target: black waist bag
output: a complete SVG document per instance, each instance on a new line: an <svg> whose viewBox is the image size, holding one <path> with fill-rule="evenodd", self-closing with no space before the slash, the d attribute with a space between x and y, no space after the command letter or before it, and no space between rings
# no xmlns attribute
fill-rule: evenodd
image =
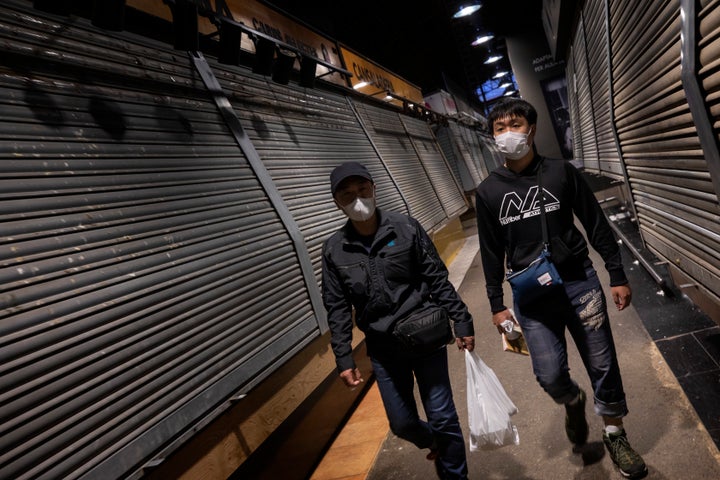
<svg viewBox="0 0 720 480"><path fill-rule="evenodd" d="M453 336L448 315L444 308L437 306L433 306L419 311L414 312L410 315L398 321L393 328L393 336L410 351L421 353L433 351L451 342Z"/></svg>

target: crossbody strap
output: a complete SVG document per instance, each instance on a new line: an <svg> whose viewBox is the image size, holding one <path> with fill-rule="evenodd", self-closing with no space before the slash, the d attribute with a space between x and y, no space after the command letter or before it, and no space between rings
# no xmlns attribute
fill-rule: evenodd
<svg viewBox="0 0 720 480"><path fill-rule="evenodd" d="M540 197L540 211L543 240L544 250L549 251L548 229L545 214L544 191L542 185L542 171L543 163L541 160L538 166L538 193Z"/></svg>
<svg viewBox="0 0 720 480"><path fill-rule="evenodd" d="M538 166L538 190L540 205L541 224L543 240L543 247L545 251L549 252L548 229L545 216L545 212L544 191L542 187L542 172L543 162L541 159ZM509 252L506 251L506 266L508 271L512 270L510 263L510 259Z"/></svg>

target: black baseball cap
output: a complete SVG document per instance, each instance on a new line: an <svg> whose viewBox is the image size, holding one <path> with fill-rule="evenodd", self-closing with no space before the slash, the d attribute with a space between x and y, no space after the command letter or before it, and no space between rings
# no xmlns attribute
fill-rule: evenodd
<svg viewBox="0 0 720 480"><path fill-rule="evenodd" d="M347 178L353 176L359 176L373 182L373 178L365 166L357 162L345 162L334 168L330 175L331 191L333 196L341 182Z"/></svg>

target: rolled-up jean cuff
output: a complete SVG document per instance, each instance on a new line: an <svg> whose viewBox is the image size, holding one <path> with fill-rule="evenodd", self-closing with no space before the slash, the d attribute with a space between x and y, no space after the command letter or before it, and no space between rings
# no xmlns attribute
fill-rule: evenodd
<svg viewBox="0 0 720 480"><path fill-rule="evenodd" d="M594 408L596 415L614 418L621 418L627 415L628 413L627 405L625 401L610 403L606 403L594 398Z"/></svg>

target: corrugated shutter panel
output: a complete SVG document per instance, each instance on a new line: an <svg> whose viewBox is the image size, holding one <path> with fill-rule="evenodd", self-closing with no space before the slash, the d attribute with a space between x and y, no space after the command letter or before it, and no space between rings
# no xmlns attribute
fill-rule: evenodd
<svg viewBox="0 0 720 480"><path fill-rule="evenodd" d="M321 253L323 241L348 220L332 201L329 180L330 171L340 163L351 160L363 163L370 171L376 183L378 206L406 213L405 203L345 97L317 89L305 89L292 84L285 86L272 82L269 78L241 72L216 63L211 63L218 79L251 139L263 162L304 236L318 281L321 275Z"/></svg>
<svg viewBox="0 0 720 480"><path fill-rule="evenodd" d="M448 161L456 177L461 180L464 191L472 191L484 177L480 169L484 166L479 156L482 152L477 144L477 138L473 139L472 131L465 126L454 121L449 120L447 125L443 125L434 129L434 133L445 157ZM472 144L474 139L475 145Z"/></svg>
<svg viewBox="0 0 720 480"><path fill-rule="evenodd" d="M718 238L717 196L714 191L681 81L680 54L680 3L672 1L653 2L651 9L647 2L612 0L611 5L611 31L616 123L641 230L645 242L655 253L677 265L700 282L709 282L708 270L713 272L714 288L717 292Z"/></svg>
<svg viewBox="0 0 720 480"><path fill-rule="evenodd" d="M397 112L353 100L353 104L387 168L408 202L410 213L427 230L431 230L445 219L445 215L440 200L404 128Z"/></svg>
<svg viewBox="0 0 720 480"><path fill-rule="evenodd" d="M458 164L461 171L467 172L472 169L471 173L465 173L467 179L460 175L464 182L463 187L467 191L472 191L494 170L504 162L502 154L497 150L493 138L488 134L459 123L450 121L448 125L439 127L434 132L444 154L450 163L450 159L454 154ZM466 142L464 150L469 156L455 155L454 151L460 151L454 147L459 141ZM467 157L467 161L461 160Z"/></svg>
<svg viewBox="0 0 720 480"><path fill-rule="evenodd" d="M494 170L504 164L504 157L499 151L495 143L494 138L487 133L478 132L478 138L483 158L484 167L488 175Z"/></svg>
<svg viewBox="0 0 720 480"><path fill-rule="evenodd" d="M467 191L472 183L472 179L465 163L456 146L453 133L448 126L438 124L433 127L434 133L439 145L453 172L463 185L463 189Z"/></svg>
<svg viewBox="0 0 720 480"><path fill-rule="evenodd" d="M573 139L573 155L575 160L582 161L583 157L582 138L582 134L580 126L581 121L578 97L578 91L577 76L575 73L575 51L577 48L572 45L566 68L567 82L569 90L568 100Z"/></svg>
<svg viewBox="0 0 720 480"><path fill-rule="evenodd" d="M703 230L692 237L700 244L691 250L697 258L696 263L700 266L691 272L691 276L701 283L718 297L720 297L720 208L717 188L711 190L710 185L703 185L704 191L702 195L702 200L695 200L690 206L696 209L696 218L704 218L703 224L698 222ZM720 9L720 0L705 0L700 2L702 7L698 14L699 20L699 42L698 47L700 70L699 74L703 89L706 94L706 104L714 122L713 126L716 133L720 130Z"/></svg>
<svg viewBox="0 0 720 480"><path fill-rule="evenodd" d="M580 137L575 137L574 143L582 142L582 157L577 159L583 161L584 167L588 170L599 170L597 142L593 114L592 95L587 57L588 53L585 41L585 34L583 22L579 21L572 47L577 105Z"/></svg>
<svg viewBox="0 0 720 480"><path fill-rule="evenodd" d="M468 152L476 173L480 177L475 180L483 180L488 174L482 154L482 148L476 130L469 126L460 125L462 134L468 147ZM477 185L478 181L474 183Z"/></svg>
<svg viewBox="0 0 720 480"><path fill-rule="evenodd" d="M402 115L401 119L429 177L445 211L447 218L451 219L459 215L467 209L467 204L463 193L458 181L453 174L447 162L443 156L428 124L423 120Z"/></svg>
<svg viewBox="0 0 720 480"><path fill-rule="evenodd" d="M6 2L0 8L0 46L4 53L0 85L2 104L0 165L2 266L0 328L0 465L4 478L115 478L140 467L153 453L219 407L231 395L254 382L319 333L294 248L280 219L227 129L185 54L131 35L99 31L78 17L59 22L18 4ZM24 71L32 63L32 76Z"/></svg>
<svg viewBox="0 0 720 480"><path fill-rule="evenodd" d="M472 180L475 186L485 177L480 170L480 162L478 158L479 151L477 143L477 140L466 125L452 122L450 127L454 135L459 154L471 174Z"/></svg>
<svg viewBox="0 0 720 480"><path fill-rule="evenodd" d="M480 170L480 180L484 179L488 176L489 172L485 163L485 159L483 156L483 149L485 148L480 140L481 136L479 131L471 128L466 128L465 133L468 138L468 143L470 146L470 151L473 155L473 159L475 163Z"/></svg>
<svg viewBox="0 0 720 480"><path fill-rule="evenodd" d="M583 18L585 29L590 82L594 115L595 135L597 146L600 172L607 176L622 179L624 179L618 149L612 127L609 70L605 5L605 0L587 0L583 12Z"/></svg>

